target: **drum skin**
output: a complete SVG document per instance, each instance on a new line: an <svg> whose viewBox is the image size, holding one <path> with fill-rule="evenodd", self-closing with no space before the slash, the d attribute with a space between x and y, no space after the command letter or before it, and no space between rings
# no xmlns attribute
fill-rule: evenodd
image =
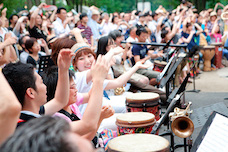
<svg viewBox="0 0 228 152"><path fill-rule="evenodd" d="M128 134L130 135L125 135L117 137L111 140L108 144L108 152L169 152L169 144L168 140L164 138L157 135L147 134Z"/></svg>

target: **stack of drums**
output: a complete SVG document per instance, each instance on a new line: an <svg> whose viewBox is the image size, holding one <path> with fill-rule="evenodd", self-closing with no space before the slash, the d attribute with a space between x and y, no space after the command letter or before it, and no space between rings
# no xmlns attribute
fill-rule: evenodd
<svg viewBox="0 0 228 152"><path fill-rule="evenodd" d="M155 71L162 72L164 68L167 64L167 62L163 61L155 60L154 62L154 66L153 70Z"/></svg>
<svg viewBox="0 0 228 152"><path fill-rule="evenodd" d="M222 48L222 43L220 42L216 43L213 43L210 45L215 46L215 64L216 68L221 68L222 66L222 61L221 63L222 59L223 50L222 52L223 49Z"/></svg>
<svg viewBox="0 0 228 152"><path fill-rule="evenodd" d="M127 111L130 112L149 112L155 115L155 119L158 121L160 118L159 101L160 97L159 94L155 93L146 92L142 93L136 93L128 94L126 98L126 103Z"/></svg>
<svg viewBox="0 0 228 152"><path fill-rule="evenodd" d="M206 71L211 71L211 60L215 54L215 46L205 46L200 50L203 55L204 62L204 66L203 70Z"/></svg>
<svg viewBox="0 0 228 152"><path fill-rule="evenodd" d="M147 133L149 134L152 130L152 128L156 122L154 114L153 114L146 112L133 112L129 113L125 113L117 116L116 118L116 122L118 135L132 134L137 133Z"/></svg>
<svg viewBox="0 0 228 152"><path fill-rule="evenodd" d="M125 135L117 137L111 140L108 144L108 152L149 152L169 152L169 144L168 140L162 137L156 135L148 134L128 134L130 135Z"/></svg>

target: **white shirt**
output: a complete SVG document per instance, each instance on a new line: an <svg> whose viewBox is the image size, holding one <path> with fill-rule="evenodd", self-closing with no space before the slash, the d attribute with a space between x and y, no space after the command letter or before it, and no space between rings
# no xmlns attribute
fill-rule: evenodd
<svg viewBox="0 0 228 152"><path fill-rule="evenodd" d="M81 93L88 93L92 87L92 83L93 85L92 81L91 81L87 83L86 79L88 70L86 71L81 72L77 72L76 71L75 76L74 82L76 83L78 92ZM87 106L87 104L83 104L79 106L79 109L82 115L83 115L85 110ZM103 90L106 87L109 81L110 80L105 80L103 84Z"/></svg>
<svg viewBox="0 0 228 152"><path fill-rule="evenodd" d="M154 21L150 21L148 25L148 28L152 31L150 32L155 32L157 26L157 22L153 20Z"/></svg>
<svg viewBox="0 0 228 152"><path fill-rule="evenodd" d="M70 33L70 29L68 23L64 29L64 27L61 19L57 17L55 21L53 22L55 34L57 36L64 34L66 35Z"/></svg>
<svg viewBox="0 0 228 152"><path fill-rule="evenodd" d="M111 26L112 27L113 26L112 23L108 22L109 23L104 23L104 25L102 27L101 32L103 36L107 36L112 30Z"/></svg>

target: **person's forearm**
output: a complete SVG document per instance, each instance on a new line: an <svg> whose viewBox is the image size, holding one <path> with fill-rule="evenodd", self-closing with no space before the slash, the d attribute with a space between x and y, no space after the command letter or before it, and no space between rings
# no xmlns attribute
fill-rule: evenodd
<svg viewBox="0 0 228 152"><path fill-rule="evenodd" d="M195 33L190 33L190 34L186 40L185 43L190 43L191 40L194 34Z"/></svg>
<svg viewBox="0 0 228 152"><path fill-rule="evenodd" d="M50 53L48 46L46 44L44 48L46 55L51 55L51 51Z"/></svg>
<svg viewBox="0 0 228 152"><path fill-rule="evenodd" d="M56 88L55 97L56 100L64 106L68 103L69 95L69 71L68 69L64 69L58 68L58 80Z"/></svg>
<svg viewBox="0 0 228 152"><path fill-rule="evenodd" d="M12 62L17 60L18 58L16 52L16 51L12 45L10 45L9 47L8 45L10 52L10 61Z"/></svg>
<svg viewBox="0 0 228 152"><path fill-rule="evenodd" d="M56 112L60 110L67 105L67 104L69 100L69 87L70 89L69 82L69 70L67 69L61 69L59 66L58 71L58 80L56 88L55 95L54 99L53 99L45 104L45 115L52 115Z"/></svg>
<svg viewBox="0 0 228 152"><path fill-rule="evenodd" d="M57 9L55 9L52 13L50 17L50 21L53 22L55 17L55 15L57 11Z"/></svg>
<svg viewBox="0 0 228 152"><path fill-rule="evenodd" d="M102 104L103 96L103 81L99 80L93 79L93 85L92 87L90 96L87 107L82 118L84 120L89 123L90 123L90 126L94 126L95 128L94 127L95 131L97 129L97 125L100 118Z"/></svg>
<svg viewBox="0 0 228 152"><path fill-rule="evenodd" d="M13 134L16 128L18 119L19 119L21 108L22 107L13 91L9 85L7 81L1 71L0 72L0 102L1 106L0 111L0 121L1 119L0 126L1 130L0 131L1 136L0 137L0 145L10 136Z"/></svg>
<svg viewBox="0 0 228 152"><path fill-rule="evenodd" d="M84 40L81 34L82 33L75 33L74 35L77 42L78 43L84 43Z"/></svg>
<svg viewBox="0 0 228 152"><path fill-rule="evenodd" d="M129 70L121 75L117 78L109 81L109 82L105 88L105 90L114 89L118 87L122 87L123 85L127 83L127 82L134 73L139 69L137 65L134 66Z"/></svg>
<svg viewBox="0 0 228 152"><path fill-rule="evenodd" d="M30 28L32 29L34 27L36 18L39 13L39 12L41 8L40 6L32 13L30 21Z"/></svg>
<svg viewBox="0 0 228 152"><path fill-rule="evenodd" d="M89 140L92 140L95 136L100 125L103 119L100 118L97 125L97 129L90 132L83 136L85 138Z"/></svg>
<svg viewBox="0 0 228 152"><path fill-rule="evenodd" d="M92 48L94 44L94 40L92 35L91 37L91 46ZM83 41L84 41L84 40L83 39Z"/></svg>

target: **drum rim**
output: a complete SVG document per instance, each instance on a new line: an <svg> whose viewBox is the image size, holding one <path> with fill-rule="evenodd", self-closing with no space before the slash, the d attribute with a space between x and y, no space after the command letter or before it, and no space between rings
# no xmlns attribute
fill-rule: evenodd
<svg viewBox="0 0 228 152"><path fill-rule="evenodd" d="M125 127L129 128L140 127L148 127L152 126L156 123L156 119L155 118L153 122L142 122L139 124L132 124L128 123L130 124L126 124L118 123L116 120L116 125L119 127Z"/></svg>
<svg viewBox="0 0 228 152"><path fill-rule="evenodd" d="M134 112L130 113L126 113L121 115L117 117L116 118L116 124L117 126L128 127L144 127L150 125L154 125L155 121L156 123L155 115L153 113L145 112ZM130 115L133 114L144 114L141 116L143 116L147 115L149 118L150 116L150 118L142 120L135 121L129 120L121 120L121 118L119 118L120 116L125 115Z"/></svg>
<svg viewBox="0 0 228 152"><path fill-rule="evenodd" d="M209 49L214 49L216 47L214 46L208 45L209 46L204 46L200 49L202 50Z"/></svg>
<svg viewBox="0 0 228 152"><path fill-rule="evenodd" d="M216 46L222 46L222 42L214 42L216 43L212 43L209 45Z"/></svg>
<svg viewBox="0 0 228 152"><path fill-rule="evenodd" d="M126 101L126 106L132 108L141 108L154 107L159 105L158 99L157 102L153 102L149 103L150 102L146 103L145 102L139 103L132 103L134 102L130 103ZM143 105L144 103L145 105L146 106Z"/></svg>

